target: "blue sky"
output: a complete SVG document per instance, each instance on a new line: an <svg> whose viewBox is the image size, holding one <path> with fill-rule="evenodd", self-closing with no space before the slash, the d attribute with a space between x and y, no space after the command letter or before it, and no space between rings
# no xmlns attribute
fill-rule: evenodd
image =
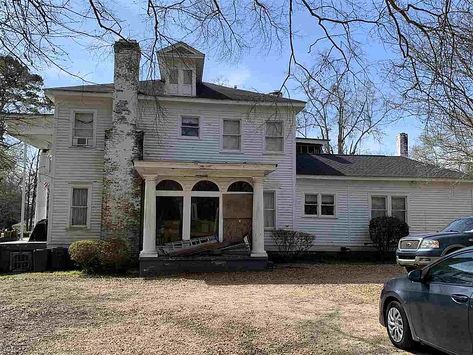
<svg viewBox="0 0 473 355"><path fill-rule="evenodd" d="M207 54L204 70L204 81L224 80L230 86L236 85L240 88L268 92L278 89L286 76L289 48L275 49L269 52L261 48L256 48L243 51L238 58L221 60L215 53L208 51L197 43L189 43ZM69 53L69 58L64 64L72 72L76 73L82 78L95 83L107 83L113 81L113 53L111 45L105 46L99 50L89 50L77 45L71 40L63 40L62 45ZM386 128L384 137L381 142L367 141L363 147L363 151L375 154L395 154L396 148L396 135L400 132L409 133L410 147L414 145L422 127L415 119L400 119L398 122ZM318 35L312 17L297 15L295 21L298 31L296 51L300 60L309 65L313 57L307 54L307 48L313 38ZM146 33L146 26L143 19L142 12L132 3L124 1L119 1L120 11L126 22L124 26L125 33L131 38L143 38ZM386 61L392 54L389 49L384 48L383 44L375 41L364 33L360 33L358 39L362 44L363 51L370 62ZM81 80L68 75L53 66L38 71L44 78L46 87L83 84ZM291 89L291 97L298 98L303 98L303 94Z"/></svg>

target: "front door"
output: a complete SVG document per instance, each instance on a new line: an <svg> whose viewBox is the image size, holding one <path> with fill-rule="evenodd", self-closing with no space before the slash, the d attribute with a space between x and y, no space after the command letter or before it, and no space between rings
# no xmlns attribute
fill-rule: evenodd
<svg viewBox="0 0 473 355"><path fill-rule="evenodd" d="M230 242L228 243L238 242L242 240L244 236L251 235L252 223L253 195L246 193L239 194L223 194L223 238L224 242Z"/></svg>
<svg viewBox="0 0 473 355"><path fill-rule="evenodd" d="M457 254L433 266L429 271L425 282L418 285L419 289L413 297L410 307L411 319L417 335L424 341L454 353L461 354L472 354L472 342L469 327L469 309L472 304L471 299L473 292L473 252Z"/></svg>

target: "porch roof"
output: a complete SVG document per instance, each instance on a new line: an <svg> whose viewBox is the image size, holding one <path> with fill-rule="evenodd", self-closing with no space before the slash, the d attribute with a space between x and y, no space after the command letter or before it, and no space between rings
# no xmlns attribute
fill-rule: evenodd
<svg viewBox="0 0 473 355"><path fill-rule="evenodd" d="M189 176L206 177L210 176L217 177L264 177L276 169L277 164L257 163L253 162L249 163L207 162L194 162L172 161L134 160L134 167L143 178L146 176Z"/></svg>
<svg viewBox="0 0 473 355"><path fill-rule="evenodd" d="M4 116L7 127L7 133L21 141L22 141L39 149L51 149L52 145L53 136L54 114L1 114Z"/></svg>

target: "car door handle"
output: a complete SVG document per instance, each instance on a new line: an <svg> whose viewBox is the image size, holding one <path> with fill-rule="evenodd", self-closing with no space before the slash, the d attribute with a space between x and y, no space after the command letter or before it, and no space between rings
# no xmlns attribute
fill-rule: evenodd
<svg viewBox="0 0 473 355"><path fill-rule="evenodd" d="M452 294L451 297L454 302L461 304L465 303L469 301L469 297L465 295L459 294Z"/></svg>

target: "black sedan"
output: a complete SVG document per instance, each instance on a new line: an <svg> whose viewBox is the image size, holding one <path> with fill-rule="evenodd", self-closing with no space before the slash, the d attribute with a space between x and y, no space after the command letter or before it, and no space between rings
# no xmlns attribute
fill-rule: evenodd
<svg viewBox="0 0 473 355"><path fill-rule="evenodd" d="M389 338L396 347L406 350L411 349L416 342L423 343L448 353L455 354L472 354L473 320L473 247L468 247L445 256L423 269L419 269L412 271L406 276L390 280L385 284L380 297L380 323L386 327Z"/></svg>
<svg viewBox="0 0 473 355"><path fill-rule="evenodd" d="M418 267L425 266L445 255L465 247L473 246L473 217L465 217L453 221L440 232L422 235L410 235L401 239L399 242L396 254L398 264L405 267L409 271Z"/></svg>

